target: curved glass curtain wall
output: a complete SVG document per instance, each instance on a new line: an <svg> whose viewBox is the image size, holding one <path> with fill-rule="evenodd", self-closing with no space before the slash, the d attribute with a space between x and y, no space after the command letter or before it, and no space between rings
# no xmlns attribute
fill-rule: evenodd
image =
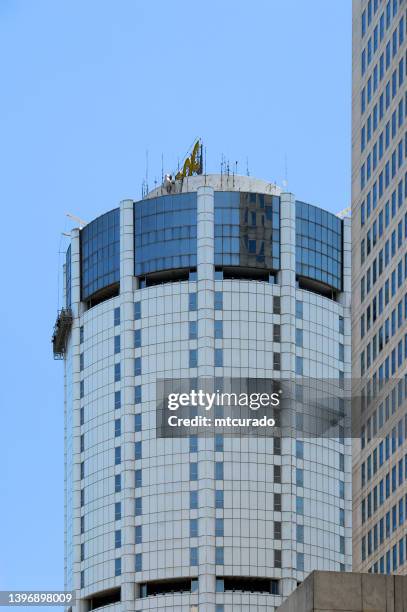
<svg viewBox="0 0 407 612"><path fill-rule="evenodd" d="M342 290L343 246L343 221L333 214L309 204L297 200L296 205L296 271L297 275L306 277L328 285L338 290Z"/></svg>
<svg viewBox="0 0 407 612"><path fill-rule="evenodd" d="M102 289L119 282L120 278L120 210L117 208L99 217L84 227L80 233L81 255L81 295L83 301L87 299Z"/></svg>
<svg viewBox="0 0 407 612"><path fill-rule="evenodd" d="M222 266L234 266L275 270L280 269L280 197L262 194L239 192L215 192L215 265Z"/></svg>
<svg viewBox="0 0 407 612"><path fill-rule="evenodd" d="M196 267L197 263L197 196L196 192L164 196L143 200L134 204L135 228L135 276L166 270Z"/></svg>
<svg viewBox="0 0 407 612"><path fill-rule="evenodd" d="M220 192L215 192L215 265L263 269L275 271L280 270L280 197L270 195L240 192ZM134 203L135 234L135 275L140 276L151 273L182 268L194 268L197 264L197 193L193 192L157 197ZM343 221L333 214L301 201L296 201L296 275L320 282L337 290L342 290L343 246ZM81 299L86 300L101 290L120 282L120 212L117 208L97 218L80 231L81 251ZM71 305L71 247L66 251L66 307Z"/></svg>

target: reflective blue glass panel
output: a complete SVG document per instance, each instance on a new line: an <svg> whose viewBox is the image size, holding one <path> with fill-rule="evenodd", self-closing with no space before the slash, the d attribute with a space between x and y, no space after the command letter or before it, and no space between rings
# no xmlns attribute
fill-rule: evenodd
<svg viewBox="0 0 407 612"><path fill-rule="evenodd" d="M82 300L85 300L102 289L119 282L120 278L120 212L118 207L99 217L84 227L80 232L81 248L81 284Z"/></svg>
<svg viewBox="0 0 407 612"><path fill-rule="evenodd" d="M135 274L138 276L158 271L164 270L195 267L197 263L197 192L157 197L136 202L134 206L135 228Z"/></svg>
<svg viewBox="0 0 407 612"><path fill-rule="evenodd" d="M275 270L280 269L280 197L263 194L240 192L215 192L215 265L224 266L232 266L251 267Z"/></svg>
<svg viewBox="0 0 407 612"><path fill-rule="evenodd" d="M343 247L343 221L333 214L306 203L297 201L296 206L296 271L297 275L309 278L325 284L338 290L342 290L342 273L343 261L342 257Z"/></svg>

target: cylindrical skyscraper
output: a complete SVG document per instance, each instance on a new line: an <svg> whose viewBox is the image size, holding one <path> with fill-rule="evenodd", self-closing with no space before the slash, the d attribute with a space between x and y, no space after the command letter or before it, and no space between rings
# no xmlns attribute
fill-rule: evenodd
<svg viewBox="0 0 407 612"><path fill-rule="evenodd" d="M285 379L305 378L335 380L350 377L350 222L295 198L272 184L249 177L198 174L156 189L139 202L127 201L73 233L65 267L66 306L59 315L54 335L54 352L65 360L66 548L66 588L77 590L77 610L89 610L108 605L116 610L183 612L273 611L311 569L351 570L351 443L344 437L243 437L223 436L158 438L156 427L156 381L166 379L228 378Z"/></svg>

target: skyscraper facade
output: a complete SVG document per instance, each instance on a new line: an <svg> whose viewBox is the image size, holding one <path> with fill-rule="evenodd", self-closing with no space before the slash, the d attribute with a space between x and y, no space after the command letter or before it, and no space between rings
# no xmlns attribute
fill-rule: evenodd
<svg viewBox="0 0 407 612"><path fill-rule="evenodd" d="M168 183L136 202L129 200L72 233L65 266L66 305L58 317L53 339L55 355L65 359L66 588L76 590L79 611L106 607L130 611L207 612L272 611L312 569L351 570L351 444L339 427L330 437L312 435L263 437L215 436L158 437L156 384L159 379L241 378L302 380L323 378L340 382L350 376L350 222L299 200L272 184L251 177L199 175ZM300 396L291 400L297 433L301 426Z"/></svg>
<svg viewBox="0 0 407 612"><path fill-rule="evenodd" d="M407 96L406 85L407 63L406 29L407 23L405 0L353 0L352 176L352 370L356 395L361 397L361 429L355 433L353 477L353 518L354 534L353 557L355 571L406 573L405 517L407 508L407 458L406 454L407 420L405 416L407 393L406 379L407 339L406 333L407 309L406 283L407 275L407 217L406 212L407 190L407 134L406 130Z"/></svg>

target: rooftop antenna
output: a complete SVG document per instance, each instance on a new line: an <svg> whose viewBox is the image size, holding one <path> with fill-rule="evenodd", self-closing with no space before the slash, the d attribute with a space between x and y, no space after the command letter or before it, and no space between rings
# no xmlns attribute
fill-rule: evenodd
<svg viewBox="0 0 407 612"><path fill-rule="evenodd" d="M248 161L248 157L246 157L246 175L249 176L250 176L249 167Z"/></svg>
<svg viewBox="0 0 407 612"><path fill-rule="evenodd" d="M66 216L72 220L72 221L77 222L80 230L83 229L84 226L87 225L87 222L77 216L70 213L66 213Z"/></svg>
<svg viewBox="0 0 407 612"><path fill-rule="evenodd" d="M288 187L288 158L286 153L285 152L284 165L284 173L285 177L283 181L283 187L286 188Z"/></svg>
<svg viewBox="0 0 407 612"><path fill-rule="evenodd" d="M161 155L161 183L163 183L164 177L164 165L163 152Z"/></svg>
<svg viewBox="0 0 407 612"><path fill-rule="evenodd" d="M148 160L148 149L146 149L146 169L145 182L146 192L148 193Z"/></svg>

